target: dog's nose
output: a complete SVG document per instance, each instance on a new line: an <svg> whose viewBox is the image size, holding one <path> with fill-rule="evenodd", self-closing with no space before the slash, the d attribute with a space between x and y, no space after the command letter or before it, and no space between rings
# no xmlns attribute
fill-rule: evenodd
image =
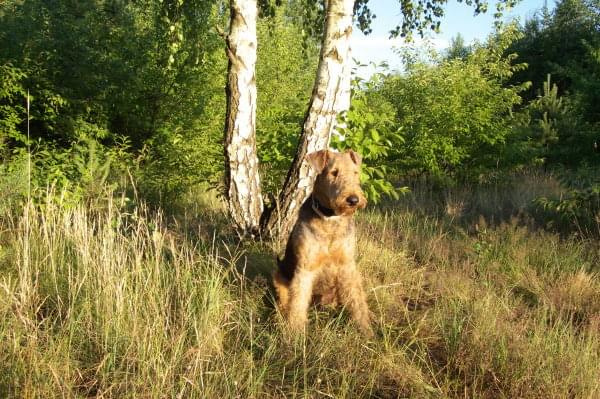
<svg viewBox="0 0 600 399"><path fill-rule="evenodd" d="M359 200L359 199L356 195L352 195L348 197L347 196L346 201L347 203L352 206L356 206L358 204Z"/></svg>

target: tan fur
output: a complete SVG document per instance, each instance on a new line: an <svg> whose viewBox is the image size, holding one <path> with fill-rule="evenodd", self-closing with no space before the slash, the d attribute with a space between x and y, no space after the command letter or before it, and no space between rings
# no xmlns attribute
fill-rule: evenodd
<svg viewBox="0 0 600 399"><path fill-rule="evenodd" d="M274 276L274 283L278 297L278 305L291 327L297 330L301 329L306 325L308 306L315 297L321 304L334 305L342 304L349 309L353 318L364 333L371 335L370 316L360 274L355 263L355 234L353 215L355 211L366 206L366 200L360 186L359 177L361 160L359 155L352 151L340 153L324 150L307 155L307 159L318 173L312 195L302 207L298 218L287 244L285 256ZM319 211L324 210L331 214L325 215ZM315 202L320 204L315 212Z"/></svg>

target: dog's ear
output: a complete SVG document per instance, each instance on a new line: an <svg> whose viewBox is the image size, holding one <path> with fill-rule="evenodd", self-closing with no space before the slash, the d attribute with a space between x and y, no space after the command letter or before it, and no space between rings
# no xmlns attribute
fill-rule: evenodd
<svg viewBox="0 0 600 399"><path fill-rule="evenodd" d="M311 166L320 174L324 169L327 164L328 160L328 150L321 150L319 151L313 152L307 155L306 158Z"/></svg>
<svg viewBox="0 0 600 399"><path fill-rule="evenodd" d="M348 153L353 162L357 165L360 166L362 162L362 158L361 155L354 151L350 149L345 152Z"/></svg>

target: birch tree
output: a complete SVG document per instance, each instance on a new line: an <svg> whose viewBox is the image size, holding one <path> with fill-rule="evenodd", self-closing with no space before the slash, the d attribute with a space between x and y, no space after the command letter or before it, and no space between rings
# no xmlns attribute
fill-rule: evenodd
<svg viewBox="0 0 600 399"><path fill-rule="evenodd" d="M230 27L227 39L227 53L229 60L227 91L227 109L225 129L225 184L229 213L242 235L259 235L280 242L286 239L297 218L299 209L310 194L315 177L315 173L306 162L306 154L327 148L339 113L347 110L350 104L350 42L354 14L358 27L365 33L370 32L370 25L374 16L368 8L368 0L324 0L325 19L318 67L314 86L300 136L297 151L282 188L274 203L265 209L261 193L255 133L256 103L255 69L257 40L256 35L257 0L230 0ZM390 31L390 35L410 37L411 32L415 31L422 35L425 30L438 30L440 18L444 15L443 8L448 0L431 0L424 4L422 0L398 0L403 22ZM518 0L499 0L496 4L496 18L500 17L504 8L510 8ZM475 8L475 14L487 11L487 2L483 0L465 1ZM309 26L311 31L320 31Z"/></svg>
<svg viewBox="0 0 600 399"><path fill-rule="evenodd" d="M327 148L339 113L348 109L350 104L350 39L352 31L352 21L354 0L329 0L327 4L325 24L318 68L314 86L295 157L288 173L282 190L274 206L264 212L262 220L262 232L279 240L286 238L294 224L300 207L310 194L316 174L306 161L306 154Z"/></svg>
<svg viewBox="0 0 600 399"><path fill-rule="evenodd" d="M257 7L256 0L230 0L230 29L226 41L226 50L228 58L228 79L226 89L227 104L225 126L225 185L227 192L227 201L230 215L242 234L250 233L254 235L259 233L259 222L263 207L257 156L255 131L256 123L256 86L255 71L257 42L256 29Z"/></svg>
<svg viewBox="0 0 600 399"><path fill-rule="evenodd" d="M265 211L263 207L258 168L255 133L256 95L255 69L256 57L256 0L230 0L230 28L227 40L227 54L229 59L225 137L225 181L229 211L239 230L244 234L260 234L278 240L285 239L294 223L301 205L310 194L315 175L304 159L308 153L327 148L338 113L348 108L350 101L350 49L349 42L352 31L352 20L354 0L328 0L326 7L325 27L316 79L308 110L300 137L298 149L282 190L275 205Z"/></svg>

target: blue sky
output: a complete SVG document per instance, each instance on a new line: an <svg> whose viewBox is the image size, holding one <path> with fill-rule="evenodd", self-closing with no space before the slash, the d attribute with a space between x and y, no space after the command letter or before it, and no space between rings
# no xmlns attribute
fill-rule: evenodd
<svg viewBox="0 0 600 399"><path fill-rule="evenodd" d="M399 4L398 0L370 0L369 4L376 17L372 24L373 32L366 36L355 28L352 39L352 56L363 63L386 61L393 70L401 67L399 58L391 48L403 45L403 38L389 39L389 31L401 21ZM495 9L495 0L489 1L488 13L473 16L474 8L454 0L450 0L445 9L445 15L441 21L441 30L439 34L431 33L428 40L432 46L439 50L446 48L450 42L451 38L461 33L467 43L477 40L484 41L493 28L493 13ZM516 7L504 14L503 20L518 18L522 21L544 6L544 0L521 0ZM372 69L370 68L360 74L368 75L372 74ZM548 6L552 8L554 4L554 0L548 0ZM415 41L420 44L420 39L415 34Z"/></svg>

